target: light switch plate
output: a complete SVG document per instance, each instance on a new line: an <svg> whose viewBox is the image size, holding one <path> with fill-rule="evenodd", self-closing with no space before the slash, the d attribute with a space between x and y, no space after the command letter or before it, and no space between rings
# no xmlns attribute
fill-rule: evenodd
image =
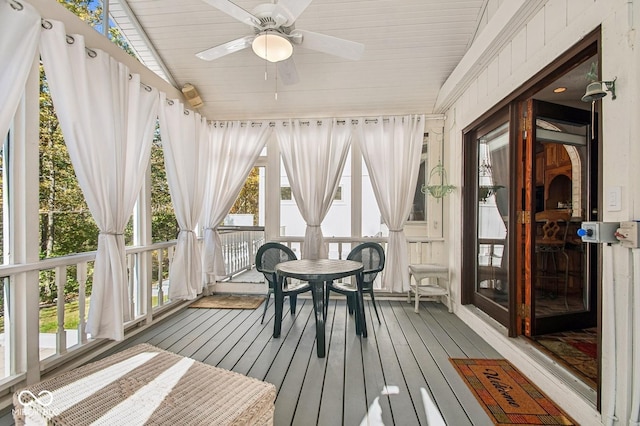
<svg viewBox="0 0 640 426"><path fill-rule="evenodd" d="M607 211L622 211L621 194L621 186L613 186L607 188L606 195L606 203Z"/></svg>

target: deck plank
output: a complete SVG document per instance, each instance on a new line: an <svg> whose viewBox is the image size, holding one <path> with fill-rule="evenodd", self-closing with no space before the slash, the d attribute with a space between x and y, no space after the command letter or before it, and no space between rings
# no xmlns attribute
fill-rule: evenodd
<svg viewBox="0 0 640 426"><path fill-rule="evenodd" d="M249 372L253 366L258 360L262 353L269 344L275 344L274 341L278 342L285 339L275 339L272 337L273 333L273 325L271 321L269 323L263 324L261 331L254 341L250 343L246 350L239 357L236 364L234 365L233 370L249 376ZM288 310L283 308L283 314L281 336L286 336L290 327L292 326L293 320Z"/></svg>
<svg viewBox="0 0 640 426"><path fill-rule="evenodd" d="M456 425L464 426L472 424L470 419L460 416L464 412L463 407L443 375L429 349L438 344L438 342L430 339L426 336L419 334L412 322L418 316L413 310L413 308L407 310L403 306L395 305L394 308L399 327L402 329L413 356L417 363L424 381L424 387L440 411L443 418L447 424L451 424L455 418Z"/></svg>
<svg viewBox="0 0 640 426"><path fill-rule="evenodd" d="M392 342L397 354L399 364L405 379L411 401L416 411L420 424L428 425L428 423L425 410L422 401L421 389L426 389L426 380L421 371L414 353L409 343L407 335L410 331L402 328L400 322L405 315L404 311L396 309L391 304L389 312L393 313L393 317L387 320L387 325Z"/></svg>
<svg viewBox="0 0 640 426"><path fill-rule="evenodd" d="M332 299L328 312L326 328L327 358L317 358L315 343L315 322L311 300L300 297L295 317L289 314L287 302L284 307L281 338L273 338L273 306L269 307L264 323L260 324L264 305L253 310L186 309L118 346L118 351L144 341L195 359L275 384L277 389L275 425L359 425L368 420L381 422L386 425L425 425L427 421L420 388L426 389L448 425L491 425L490 420L450 363L449 357L497 357L497 353L469 328L442 306L433 302L422 302L419 314L413 313L413 306L401 301L377 301L382 323L378 324L370 301L365 302L368 338L356 336L354 318L347 313L345 299ZM397 392L384 393L385 386L398 386Z"/></svg>
<svg viewBox="0 0 640 426"><path fill-rule="evenodd" d="M365 381L364 385L368 408L369 406L367 415L373 420L380 420L384 425L394 424L392 415L389 395L381 394L386 385L385 377L379 349L380 343L378 339L378 335L381 329L386 326L384 314L380 309L380 303L378 303L382 324L370 320L375 313L372 307L368 303L365 312L367 321L368 337L361 342Z"/></svg>
<svg viewBox="0 0 640 426"><path fill-rule="evenodd" d="M307 377L307 369L310 359L315 356L314 348L315 334L315 328L310 326L312 309L309 303L301 311L301 320L305 321L304 331L295 351L291 358L291 362L287 374L279 381L274 420L274 425L291 425L300 399L300 395L303 384ZM271 370L271 375L267 377L267 381L275 384L275 370Z"/></svg>
<svg viewBox="0 0 640 426"><path fill-rule="evenodd" d="M228 329L228 325L240 315L242 311L230 311L223 314L225 315L211 315L207 320L200 323L189 332L190 339L180 339L178 335L174 335L171 339L164 340L159 347L184 356L195 358L191 347L198 345L201 341L203 344L211 342L216 334L223 330Z"/></svg>
<svg viewBox="0 0 640 426"><path fill-rule="evenodd" d="M412 424L416 425L420 424L420 420L417 415L416 410L411 399L410 394L391 335L392 331L389 327L393 327L394 317L390 303L386 301L381 301L378 307L379 312L384 319L383 324L376 331L381 362L391 408L391 415L395 424Z"/></svg>
<svg viewBox="0 0 640 426"><path fill-rule="evenodd" d="M253 328L259 326L259 322L261 318L261 313L256 310L243 310L239 316L234 319L227 329L215 334L213 338L214 344L207 342L196 352L198 356L205 356L203 362L213 365L218 365L227 355L231 351L235 345L238 337L246 333Z"/></svg>
<svg viewBox="0 0 640 426"><path fill-rule="evenodd" d="M186 334L188 337L190 331L199 324L205 321L212 316L224 316L225 312L218 310L213 310L207 309L202 312L195 312L187 317L176 323L172 326L167 328L162 332L154 336L146 342L150 344L158 346L167 340L167 343L171 341L185 336Z"/></svg>
<svg viewBox="0 0 640 426"><path fill-rule="evenodd" d="M298 302L295 315L283 315L281 334L279 338L270 338L266 343L252 366L247 373L249 376L264 380L269 371L279 355L282 356L290 356L289 352L295 349L298 344L291 344L298 341L303 330L304 330L303 321L297 321L302 311L307 312ZM272 323L270 321L268 329L272 334L273 328ZM282 354L280 352L284 345L286 345Z"/></svg>
<svg viewBox="0 0 640 426"><path fill-rule="evenodd" d="M327 369L328 357L322 358L317 358L316 342L315 315L312 306L312 302L309 300L310 308L310 316L305 328L312 339L306 339L304 350L309 352L308 364L304 381L301 386L297 405L291 423L293 425L308 425L312 424L323 425L331 425L340 424L335 421L328 423L320 423L319 416L323 391L323 386ZM326 330L330 330L332 326L331 320L333 316L329 314ZM331 352L330 339L326 339L326 343L327 354Z"/></svg>
<svg viewBox="0 0 640 426"><path fill-rule="evenodd" d="M327 336L326 373L322 385L323 389L319 415L318 418L318 424L342 424L343 420L344 382L345 384L344 367L344 363L346 323L347 319L342 309L338 310L334 301L331 301L327 316L326 334Z"/></svg>
<svg viewBox="0 0 640 426"><path fill-rule="evenodd" d="M484 340L465 323L461 321L454 315L450 314L445 306L436 304L430 307L429 312L441 325L453 339L462 345L462 342L467 341L473 346L477 352L473 357L484 358L504 358L499 353ZM467 356L472 357L469 353Z"/></svg>
<svg viewBox="0 0 640 426"><path fill-rule="evenodd" d="M176 323L184 321L192 315L197 314L186 309L177 313L169 319L165 319L157 324L132 338L126 340L120 345L117 348L107 351L104 356L107 356L141 343L146 343L151 339L166 331L168 328L174 328Z"/></svg>
<svg viewBox="0 0 640 426"><path fill-rule="evenodd" d="M430 327L433 322L429 312L430 306L436 302L423 302L419 314L412 317L408 315L419 334L425 339L429 341L429 349L441 373L446 379L449 386L459 400L467 418L472 419L474 425L492 425L491 421L455 369L449 360L453 355L447 351ZM466 356L458 349L455 356L464 357ZM406 311L413 312L412 308L402 307ZM450 344L449 338L446 343ZM441 340L443 335L439 335Z"/></svg>
<svg viewBox="0 0 640 426"><path fill-rule="evenodd" d="M366 415L368 411L368 405L366 397L366 387L362 385L364 382L364 368L362 350L362 340L368 340L356 335L354 318L348 315L346 304L346 300L336 305L336 312L348 316L345 328L344 374L344 393L343 416L343 424L348 425L359 425Z"/></svg>

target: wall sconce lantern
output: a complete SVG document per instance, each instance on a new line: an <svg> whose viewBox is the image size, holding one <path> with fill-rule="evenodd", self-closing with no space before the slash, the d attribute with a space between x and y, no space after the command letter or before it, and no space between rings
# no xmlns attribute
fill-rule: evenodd
<svg viewBox="0 0 640 426"><path fill-rule="evenodd" d="M199 94L194 86L189 83L185 83L182 89L183 94L190 105L194 108L198 108L202 106L203 102Z"/></svg>
<svg viewBox="0 0 640 426"><path fill-rule="evenodd" d="M580 99L584 102L593 102L603 98L603 97L607 96L607 91L612 93L612 100L616 100L615 84L617 77L610 81L599 81L593 82L587 85L585 95Z"/></svg>

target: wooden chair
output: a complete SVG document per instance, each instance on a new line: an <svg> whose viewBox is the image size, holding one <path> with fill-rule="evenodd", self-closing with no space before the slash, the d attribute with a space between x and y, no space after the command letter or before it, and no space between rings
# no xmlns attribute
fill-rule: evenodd
<svg viewBox="0 0 640 426"><path fill-rule="evenodd" d="M558 281L564 281L564 301L565 307L568 311L568 302L567 297L569 277L569 256L566 251L566 244L571 212L566 210L549 210L537 213L535 217L537 222L541 224L535 243L535 252L539 254L540 262L537 268L537 277L538 281L543 282L549 279L554 279L556 286L555 296L558 292ZM564 268L560 269L560 256L564 261ZM541 284L543 295L545 288ZM550 268L549 262L553 267L553 271ZM553 293L549 294L553 297Z"/></svg>

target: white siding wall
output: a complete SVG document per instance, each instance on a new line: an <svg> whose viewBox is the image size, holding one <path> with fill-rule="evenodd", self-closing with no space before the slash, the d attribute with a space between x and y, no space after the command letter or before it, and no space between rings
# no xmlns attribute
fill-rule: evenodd
<svg viewBox="0 0 640 426"><path fill-rule="evenodd" d="M622 210L616 212L604 211L604 221L622 221L640 219L640 168L636 165L640 157L640 83L640 54L638 50L639 38L634 27L640 25L640 3L636 1L614 0L567 0L527 1L511 0L500 4L499 10L493 12L504 24L487 25L475 41L468 53L441 91L435 111L446 113L446 154L448 170L460 172L451 177L455 185L462 186L462 130L589 33L602 25L602 79L616 78L617 100L608 96L602 100L603 135L603 195L608 187L622 186ZM563 407L581 424L632 424L632 336L633 330L632 289L640 293L640 281L633 281L633 258L640 259L639 252L615 246L604 248L603 265L603 296L606 302L614 294L616 308L614 312L606 310L603 315L603 363L602 416L588 403L526 354L522 344L491 327L480 324L474 310L459 306L456 313L471 325ZM453 193L449 204L451 221L448 228L450 265L456 265L452 281L454 297L460 299L460 266L459 262L463 240L461 233L461 219L455 212L461 211L460 191ZM613 320L616 325L616 334L606 332ZM617 423L609 423L610 414L617 416ZM640 347L640 342L635 342L636 350Z"/></svg>

